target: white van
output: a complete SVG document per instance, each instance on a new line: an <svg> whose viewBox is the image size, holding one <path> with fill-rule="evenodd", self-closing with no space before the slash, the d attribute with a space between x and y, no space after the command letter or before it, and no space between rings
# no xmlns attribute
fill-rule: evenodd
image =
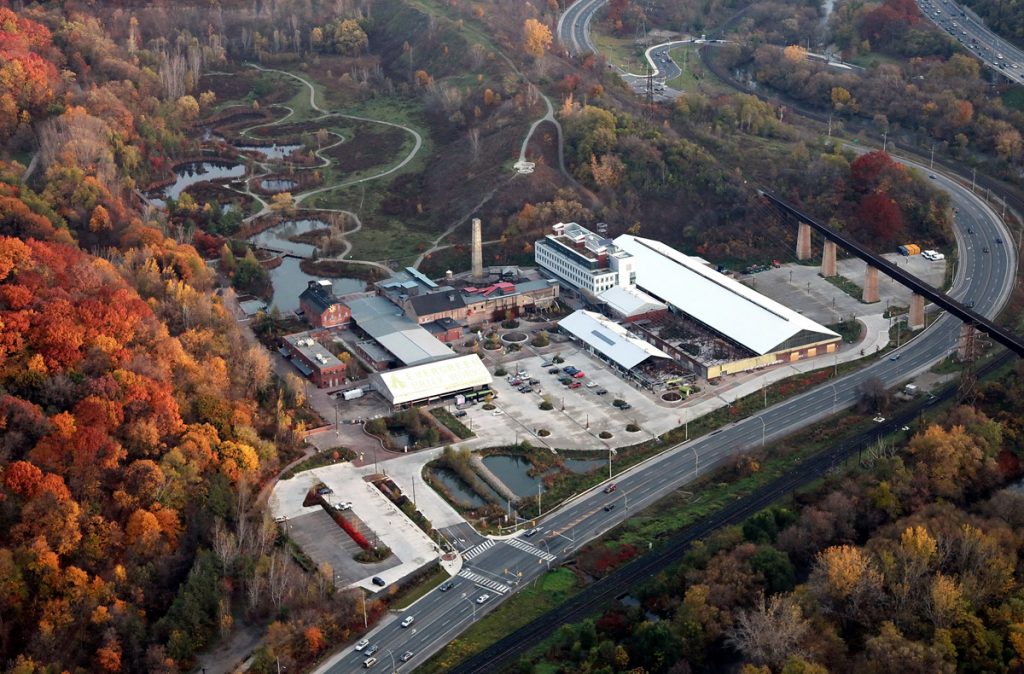
<svg viewBox="0 0 1024 674"><path fill-rule="evenodd" d="M366 670L372 667L377 663L377 658L373 657L369 657L363 661L363 666Z"/></svg>

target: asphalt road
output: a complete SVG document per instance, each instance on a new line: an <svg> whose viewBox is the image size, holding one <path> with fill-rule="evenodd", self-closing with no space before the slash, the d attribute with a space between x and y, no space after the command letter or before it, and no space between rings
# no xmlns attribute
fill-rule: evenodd
<svg viewBox="0 0 1024 674"><path fill-rule="evenodd" d="M951 0L916 0L920 11L937 25L960 42L987 66L1001 75L1018 84L1024 84L1024 52L994 33L971 11Z"/></svg>
<svg viewBox="0 0 1024 674"><path fill-rule="evenodd" d="M856 403L859 386L875 377L888 386L896 386L925 370L956 348L961 323L944 314L924 333L891 355L857 372L804 393L694 441L685 442L617 477L615 490L606 494L603 484L575 498L541 521L538 534L528 538L521 534L509 540L482 540L462 528L447 532L467 559L452 588L444 593L436 589L399 616L386 620L367 636L371 644L379 646L375 668L409 672L526 583L640 509L677 490L735 454L780 438ZM951 294L987 317L994 317L1008 298L1017 263L1010 235L994 213L968 189L924 167L917 166L951 194L957 213L956 224L960 264ZM585 31L593 12L605 0L580 0L566 11L559 22L559 39L571 50L593 50ZM351 648L332 666L318 670L332 674L362 671L366 655ZM400 619L413 615L415 623L403 629ZM399 658L408 651L413 654L405 664ZM482 604L476 601L485 593L490 598Z"/></svg>

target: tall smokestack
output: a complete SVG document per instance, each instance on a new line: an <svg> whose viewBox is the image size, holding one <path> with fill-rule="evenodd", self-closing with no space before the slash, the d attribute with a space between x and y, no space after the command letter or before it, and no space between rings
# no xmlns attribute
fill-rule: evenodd
<svg viewBox="0 0 1024 674"><path fill-rule="evenodd" d="M482 249L482 231L480 219L474 218L472 221L472 278L479 279L483 278Z"/></svg>

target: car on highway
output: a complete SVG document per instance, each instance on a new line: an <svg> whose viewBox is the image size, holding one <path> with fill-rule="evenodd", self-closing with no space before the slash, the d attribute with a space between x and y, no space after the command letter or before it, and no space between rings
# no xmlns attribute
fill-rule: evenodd
<svg viewBox="0 0 1024 674"><path fill-rule="evenodd" d="M442 592L446 592L454 587L453 581L447 581L439 586L439 590Z"/></svg>
<svg viewBox="0 0 1024 674"><path fill-rule="evenodd" d="M377 662L377 658L373 657L369 657L364 660L362 664L363 668L368 669L373 667Z"/></svg>
<svg viewBox="0 0 1024 674"><path fill-rule="evenodd" d="M412 625L415 619L414 616L408 616L401 621L401 628L407 628Z"/></svg>
<svg viewBox="0 0 1024 674"><path fill-rule="evenodd" d="M355 651L361 651L369 645L369 640L364 638L358 642L355 646Z"/></svg>
<svg viewBox="0 0 1024 674"><path fill-rule="evenodd" d="M614 509L615 507L615 503L610 503L604 506L604 511L608 512Z"/></svg>
<svg viewBox="0 0 1024 674"><path fill-rule="evenodd" d="M1003 241L1001 237L996 237L994 240L996 244L1003 244Z"/></svg>
<svg viewBox="0 0 1024 674"><path fill-rule="evenodd" d="M902 353L893 353L889 358L890 361L898 361L901 357Z"/></svg>
<svg viewBox="0 0 1024 674"><path fill-rule="evenodd" d="M376 644L373 644L366 649L365 652L366 655L371 656L380 650L380 646Z"/></svg>
<svg viewBox="0 0 1024 674"><path fill-rule="evenodd" d="M400 656L400 661L403 662L408 662L414 655L415 654L411 651L407 651Z"/></svg>
<svg viewBox="0 0 1024 674"><path fill-rule="evenodd" d="M881 416L877 416L872 419L872 420L877 423L882 423L886 421L885 417Z"/></svg>
<svg viewBox="0 0 1024 674"><path fill-rule="evenodd" d="M611 493L617 489L617 484L615 483L611 483L604 489L604 493L608 494Z"/></svg>
<svg viewBox="0 0 1024 674"><path fill-rule="evenodd" d="M985 254L987 254L990 252L988 247L987 246L982 248L982 252Z"/></svg>
<svg viewBox="0 0 1024 674"><path fill-rule="evenodd" d="M489 594L486 593L481 595L476 599L476 603L479 604L483 604L487 602L490 598Z"/></svg>
<svg viewBox="0 0 1024 674"><path fill-rule="evenodd" d="M528 538L533 536L538 533L539 530L536 528L531 528L524 533L524 537Z"/></svg>

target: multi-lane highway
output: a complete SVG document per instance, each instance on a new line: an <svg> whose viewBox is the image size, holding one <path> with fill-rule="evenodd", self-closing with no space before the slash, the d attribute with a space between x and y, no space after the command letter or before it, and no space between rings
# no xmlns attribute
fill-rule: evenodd
<svg viewBox="0 0 1024 674"><path fill-rule="evenodd" d="M575 498L542 520L532 536L523 532L507 539L484 539L466 529L446 532L463 550L463 569L446 590L436 589L400 615L386 620L368 635L369 647L378 647L372 657L351 647L317 671L332 674L361 671L367 657L377 658L373 666L408 672L465 630L472 623L550 567L578 550L580 546L647 506L713 468L732 455L786 435L856 403L861 385L874 377L893 387L930 367L955 349L961 324L944 314L924 333L894 353L857 372L811 390L701 438L677 446L617 477L614 491L603 484ZM955 209L959 265L951 295L988 317L994 317L1005 303L1011 290L1017 263L1013 240L997 216L983 201L951 179L916 166L951 194ZM595 7L605 0L580 0L561 16L559 34L569 48L580 50L590 43L584 30ZM413 622L403 627L401 621L411 615ZM584 32L575 31L577 20Z"/></svg>
<svg viewBox="0 0 1024 674"><path fill-rule="evenodd" d="M1024 84L1024 52L995 34L971 11L951 0L917 0L918 7L923 14L961 43L989 67L1017 84Z"/></svg>
<svg viewBox="0 0 1024 674"><path fill-rule="evenodd" d="M566 48L570 56L577 56L588 53L596 53L597 51L590 38L590 23L597 9L606 4L608 0L578 0L567 8L559 18L556 29L558 41Z"/></svg>

